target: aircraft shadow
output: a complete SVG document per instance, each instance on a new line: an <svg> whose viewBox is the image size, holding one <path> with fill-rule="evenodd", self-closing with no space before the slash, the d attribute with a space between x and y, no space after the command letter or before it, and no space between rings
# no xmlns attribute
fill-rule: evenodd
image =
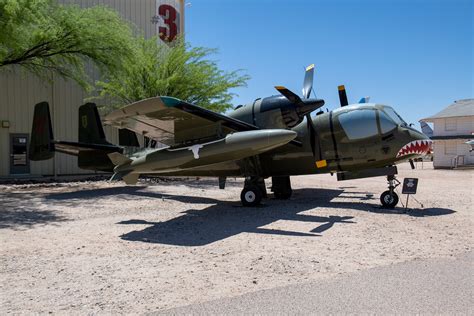
<svg viewBox="0 0 474 316"><path fill-rule="evenodd" d="M179 216L170 220L162 222L153 222L137 219L132 219L119 222L120 225L137 224L149 225L142 230L132 231L121 236L125 240L184 246L202 246L245 232L263 234L269 234L293 236L317 237L335 225L344 224L354 224L354 216L322 216L308 215L299 213L318 207L326 207L356 210L386 214L405 214L409 216L436 216L454 213L451 209L425 209L421 211L406 211L402 209L384 210L377 205L362 202L367 199L367 195L351 196L362 201L360 202L330 202L336 197L340 196L343 190L323 189L302 189L294 191L294 198L286 201L269 200L262 207L246 208L224 202L220 202L201 210L190 209ZM279 220L301 221L315 223L316 227L308 232L299 232L265 228L260 228Z"/></svg>
<svg viewBox="0 0 474 316"><path fill-rule="evenodd" d="M63 201L73 203L78 200L90 200L100 198L112 197L116 199L135 199L138 197L169 199L186 203L217 203L221 201L215 199L198 196L169 195L169 194L151 192L147 191L142 191L148 187L146 186L124 186L120 187L100 188L76 191L56 193L48 195L44 198L48 200Z"/></svg>

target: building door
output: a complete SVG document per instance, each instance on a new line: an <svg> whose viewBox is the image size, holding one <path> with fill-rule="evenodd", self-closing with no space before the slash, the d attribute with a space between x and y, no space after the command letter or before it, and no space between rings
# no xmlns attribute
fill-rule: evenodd
<svg viewBox="0 0 474 316"><path fill-rule="evenodd" d="M10 134L10 174L30 174L30 166L28 156L28 134Z"/></svg>

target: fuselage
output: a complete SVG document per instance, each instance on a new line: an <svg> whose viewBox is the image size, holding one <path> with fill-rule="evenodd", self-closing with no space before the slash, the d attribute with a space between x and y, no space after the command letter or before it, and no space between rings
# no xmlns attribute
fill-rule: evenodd
<svg viewBox="0 0 474 316"><path fill-rule="evenodd" d="M298 150L287 145L278 152L274 151L262 155L263 166L269 166L267 174L276 175L289 175L349 171L377 168L388 166L425 154L429 151L431 142L424 134L410 127L389 106L370 104L358 105L344 107L312 117L313 124L318 134L320 142L319 147L314 144L316 148L314 157L311 147L311 142L305 120L293 129L298 133L298 138L303 144L302 149ZM326 167L318 168L314 162L323 158L327 163Z"/></svg>
<svg viewBox="0 0 474 316"><path fill-rule="evenodd" d="M215 164L180 170L176 169L171 172L158 172L163 175L198 176L260 176L264 177L324 173L329 173L377 168L393 165L400 162L426 154L430 149L431 142L427 136L407 125L399 115L389 106L373 104L357 104L343 107L327 112L321 112L310 118L317 133L316 138L310 136L306 119L290 129L297 133L297 141L302 145L287 144L248 159ZM260 112L259 101L240 107L227 115L252 124L260 124L261 129L270 126L282 126L282 120L279 109L268 110L264 113ZM316 161L325 160L325 166L317 168Z"/></svg>

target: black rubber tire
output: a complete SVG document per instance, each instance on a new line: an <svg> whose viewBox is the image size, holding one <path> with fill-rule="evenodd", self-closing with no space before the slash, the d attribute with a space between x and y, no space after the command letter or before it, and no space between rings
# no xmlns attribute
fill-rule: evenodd
<svg viewBox="0 0 474 316"><path fill-rule="evenodd" d="M398 204L399 200L399 199L398 195L394 192L392 193L388 190L381 194L380 199L382 206L383 206L387 208L393 208Z"/></svg>
<svg viewBox="0 0 474 316"><path fill-rule="evenodd" d="M292 195L292 190L288 190L290 191L276 191L274 192L274 196L276 199L285 200L290 199L290 198Z"/></svg>
<svg viewBox="0 0 474 316"><path fill-rule="evenodd" d="M258 186L252 185L244 187L244 188L241 193L241 201L243 206L250 207L259 205L262 199L262 195L263 195L261 190Z"/></svg>

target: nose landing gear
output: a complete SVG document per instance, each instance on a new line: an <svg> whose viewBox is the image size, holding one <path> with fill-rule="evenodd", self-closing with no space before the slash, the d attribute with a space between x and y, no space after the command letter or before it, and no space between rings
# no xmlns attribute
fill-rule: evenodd
<svg viewBox="0 0 474 316"><path fill-rule="evenodd" d="M394 175L388 175L387 178L389 189L381 194L380 199L382 205L387 208L393 208L397 205L399 201L399 197L398 196L394 191L395 188L401 184L396 178Z"/></svg>

